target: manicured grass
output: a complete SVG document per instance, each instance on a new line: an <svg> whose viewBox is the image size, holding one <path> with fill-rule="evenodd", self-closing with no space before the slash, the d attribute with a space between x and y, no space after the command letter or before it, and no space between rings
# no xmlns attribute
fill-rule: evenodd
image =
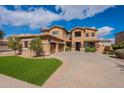
<svg viewBox="0 0 124 93"><path fill-rule="evenodd" d="M50 59L37 59L25 58L14 56L6 56L4 57L0 57L0 73L5 75L13 77L27 82L40 86L53 74L62 63L60 60L52 58Z"/></svg>

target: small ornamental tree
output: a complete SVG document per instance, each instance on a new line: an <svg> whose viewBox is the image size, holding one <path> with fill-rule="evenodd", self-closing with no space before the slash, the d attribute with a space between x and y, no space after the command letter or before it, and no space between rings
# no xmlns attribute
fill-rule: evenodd
<svg viewBox="0 0 124 93"><path fill-rule="evenodd" d="M18 52L23 49L22 48L21 40L20 39L14 36L10 37L8 37L8 46L9 48L14 50L15 52L15 56L17 54L16 52L18 49Z"/></svg>
<svg viewBox="0 0 124 93"><path fill-rule="evenodd" d="M5 35L4 30L3 32L0 28L0 39L3 39L4 35Z"/></svg>
<svg viewBox="0 0 124 93"><path fill-rule="evenodd" d="M34 56L40 56L43 51L42 44L42 39L38 36L39 37L35 37L30 43L30 45L29 49L35 53L35 55L33 53L33 57Z"/></svg>

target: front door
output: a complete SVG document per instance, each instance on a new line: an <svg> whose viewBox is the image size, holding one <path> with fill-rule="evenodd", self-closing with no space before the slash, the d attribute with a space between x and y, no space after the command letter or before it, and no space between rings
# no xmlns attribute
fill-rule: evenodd
<svg viewBox="0 0 124 93"><path fill-rule="evenodd" d="M24 41L24 48L28 48L28 41Z"/></svg>
<svg viewBox="0 0 124 93"><path fill-rule="evenodd" d="M80 51L81 46L81 42L77 42L75 43L76 47L76 51Z"/></svg>

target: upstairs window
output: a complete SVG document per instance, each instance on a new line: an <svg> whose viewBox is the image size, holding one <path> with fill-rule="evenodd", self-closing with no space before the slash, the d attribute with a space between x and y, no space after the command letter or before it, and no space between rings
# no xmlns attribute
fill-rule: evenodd
<svg viewBox="0 0 124 93"><path fill-rule="evenodd" d="M95 33L91 33L91 37L95 37Z"/></svg>
<svg viewBox="0 0 124 93"><path fill-rule="evenodd" d="M86 37L89 37L89 33L86 33Z"/></svg>
<svg viewBox="0 0 124 93"><path fill-rule="evenodd" d="M75 37L81 37L81 32L75 32Z"/></svg>
<svg viewBox="0 0 124 93"><path fill-rule="evenodd" d="M57 31L53 31L52 35L58 35L60 33Z"/></svg>

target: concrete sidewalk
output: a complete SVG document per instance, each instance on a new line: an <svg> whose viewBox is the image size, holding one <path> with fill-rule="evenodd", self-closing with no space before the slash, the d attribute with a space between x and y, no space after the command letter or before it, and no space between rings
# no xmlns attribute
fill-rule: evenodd
<svg viewBox="0 0 124 93"><path fill-rule="evenodd" d="M0 74L0 88L37 88L39 87L34 85L20 80L10 77Z"/></svg>

